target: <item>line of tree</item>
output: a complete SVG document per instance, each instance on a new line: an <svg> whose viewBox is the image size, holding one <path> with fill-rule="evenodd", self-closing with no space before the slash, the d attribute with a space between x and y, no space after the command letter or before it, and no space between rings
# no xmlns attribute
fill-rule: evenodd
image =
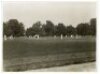
<svg viewBox="0 0 100 74"><path fill-rule="evenodd" d="M30 27L25 30L23 23L20 22L16 19L11 19L8 21L3 23L3 35L6 35L7 37L11 36L15 37L26 36L33 36L37 34L41 36L56 36L54 35L58 36L62 35L64 36L68 35L67 36L75 35L74 36L78 35L82 36L93 35L91 36L96 36L96 18L92 18L89 23L81 23L79 24L75 27L71 26L73 25L66 26L62 23L58 23L58 25L54 25L54 23L52 21L48 20L47 19L46 24L41 24L41 22L39 21L35 23Z"/></svg>

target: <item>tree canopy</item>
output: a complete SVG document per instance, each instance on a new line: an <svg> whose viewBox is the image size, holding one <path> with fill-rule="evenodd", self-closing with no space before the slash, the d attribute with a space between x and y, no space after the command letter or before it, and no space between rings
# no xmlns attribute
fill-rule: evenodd
<svg viewBox="0 0 100 74"><path fill-rule="evenodd" d="M65 36L65 35L69 36L74 35L74 36L76 35L85 36L89 35L96 36L96 18L92 18L91 20L90 18L90 23L81 23L79 24L75 27L71 26L73 25L64 26L66 25L62 23L58 23L56 26L52 21L48 20L47 19L46 24L43 24L39 21L38 21L35 23L30 27L25 30L24 25L21 21L20 23L17 19L10 19L9 21L5 22L3 22L3 35L17 37L26 35L27 36L33 36L37 34L41 36L56 36L54 35L58 36L62 36L61 35Z"/></svg>
<svg viewBox="0 0 100 74"><path fill-rule="evenodd" d="M2 24L4 24L4 30L3 28L4 32L3 31L4 35L9 36L13 35L11 36L16 37L23 36L25 31L23 23L19 23L17 19L11 19L7 22Z"/></svg>

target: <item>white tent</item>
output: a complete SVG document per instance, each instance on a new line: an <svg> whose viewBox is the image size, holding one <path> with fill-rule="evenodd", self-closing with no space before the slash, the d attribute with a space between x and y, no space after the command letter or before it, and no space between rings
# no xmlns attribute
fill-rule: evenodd
<svg viewBox="0 0 100 74"><path fill-rule="evenodd" d="M63 35L61 33L61 39L63 39Z"/></svg>
<svg viewBox="0 0 100 74"><path fill-rule="evenodd" d="M35 35L34 36L35 39L39 39L39 35L37 34Z"/></svg>
<svg viewBox="0 0 100 74"><path fill-rule="evenodd" d="M4 40L7 40L7 36L5 34L4 36Z"/></svg>

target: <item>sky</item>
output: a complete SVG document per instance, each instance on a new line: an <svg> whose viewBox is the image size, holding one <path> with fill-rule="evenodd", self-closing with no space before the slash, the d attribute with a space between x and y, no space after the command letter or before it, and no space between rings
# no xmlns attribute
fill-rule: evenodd
<svg viewBox="0 0 100 74"><path fill-rule="evenodd" d="M20 1L21 2L17 1L18 2L12 1L8 1L10 2L5 1L4 3L3 1L3 21L5 22L9 20L10 19L16 19L20 22L22 22L25 26L25 28L31 27L32 25L38 21L41 21L41 23L45 23L47 19L48 20L52 21L56 26L58 23L62 23L67 26L70 25L74 26L75 27L80 23L82 23L89 22L91 18L96 18L96 3L94 2L50 2L52 1L48 2L42 2L44 1L40 2L42 1L37 2L31 1L22 2Z"/></svg>

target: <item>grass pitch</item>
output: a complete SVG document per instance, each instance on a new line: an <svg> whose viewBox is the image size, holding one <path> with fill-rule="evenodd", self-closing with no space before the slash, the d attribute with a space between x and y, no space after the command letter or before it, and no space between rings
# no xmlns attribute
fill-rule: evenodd
<svg viewBox="0 0 100 74"><path fill-rule="evenodd" d="M46 67L56 66L68 64L79 63L83 62L94 61L95 59L96 43L96 42L94 37L90 37L74 38L63 38L62 41L59 37L55 38L49 37L45 37L47 38L41 38L37 40L38 39L21 38L16 38L12 40L7 40L3 42L3 53L4 65L4 69L7 71L22 71L30 69L34 69Z"/></svg>

